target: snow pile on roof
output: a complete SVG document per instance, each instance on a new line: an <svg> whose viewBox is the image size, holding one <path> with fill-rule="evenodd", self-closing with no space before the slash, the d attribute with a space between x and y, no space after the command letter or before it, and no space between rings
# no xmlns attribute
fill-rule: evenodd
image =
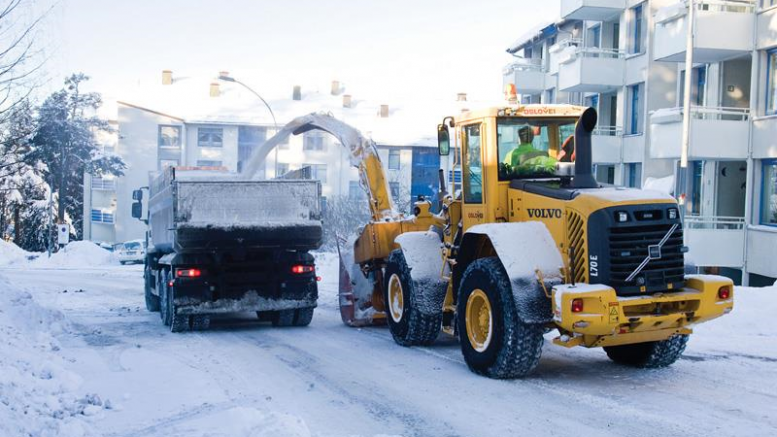
<svg viewBox="0 0 777 437"><path fill-rule="evenodd" d="M31 263L37 267L75 267L80 268L115 264L112 253L89 241L76 241L70 243L58 252L53 254L50 258L43 255Z"/></svg>
<svg viewBox="0 0 777 437"><path fill-rule="evenodd" d="M661 178L656 178L650 177L646 178L645 182L643 186L643 190L650 190L657 191L671 195L674 191L674 176L669 176Z"/></svg>
<svg viewBox="0 0 777 437"><path fill-rule="evenodd" d="M59 345L53 335L65 331L67 324L62 313L40 307L27 292L18 289L0 275L0 351L0 436L88 436L97 435L90 424L88 416L97 415L110 406L110 402L104 402L97 396L77 392L82 381L80 377L66 368L68 364L61 354Z"/></svg>
<svg viewBox="0 0 777 437"><path fill-rule="evenodd" d="M22 249L12 242L7 242L1 239L0 240L0 266L3 266L16 263L25 260L30 254Z"/></svg>

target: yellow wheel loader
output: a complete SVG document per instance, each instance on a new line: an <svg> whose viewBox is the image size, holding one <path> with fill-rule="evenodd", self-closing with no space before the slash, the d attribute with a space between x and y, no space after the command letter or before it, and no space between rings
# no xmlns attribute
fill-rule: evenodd
<svg viewBox="0 0 777 437"><path fill-rule="evenodd" d="M599 185L592 174L591 134L598 118L594 109L567 105L512 105L462 113L456 117L448 117L437 127L440 155L449 155L453 139L456 165L461 167L462 183L447 192L441 176L440 213L432 214L429 200L416 201L412 215L405 217L395 211L374 143L352 128L328 116L312 116L289 129L295 133L318 128L334 134L351 152L352 164L360 169L361 181L368 194L372 220L364 225L351 248L341 247L340 280L340 308L343 322L352 327L387 323L395 341L402 346L429 345L442 333L458 336L465 361L473 372L495 378L518 378L530 373L538 364L546 331L558 330L553 342L561 346L602 347L612 361L638 367L664 367L676 361L684 350L693 325L724 315L733 309L733 282L725 277L685 274L682 218L675 198L660 192Z"/></svg>

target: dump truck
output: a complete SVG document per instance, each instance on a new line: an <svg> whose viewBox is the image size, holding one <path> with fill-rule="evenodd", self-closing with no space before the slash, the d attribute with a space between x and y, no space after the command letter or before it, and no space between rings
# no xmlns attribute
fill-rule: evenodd
<svg viewBox="0 0 777 437"><path fill-rule="evenodd" d="M458 337L465 362L473 372L493 378L519 378L531 373L538 365L546 332L557 331L552 343L565 347L602 347L612 361L645 369L672 365L682 354L694 326L727 314L733 309L733 283L729 278L685 273L682 215L676 199L666 193L598 184L593 175L591 136L598 118L595 109L569 105L507 105L447 116L437 128L439 153L447 157L454 143L454 165L462 170L462 184L447 191L441 171L440 212L433 215L430 200L415 201L412 215L398 214L389 193L384 172L372 141L344 123L328 128L351 152L351 163L359 169L373 218L360 229L354 242L341 245L339 298L341 317L349 327L387 324L395 342L402 346L431 345L441 333Z"/></svg>
<svg viewBox="0 0 777 437"><path fill-rule="evenodd" d="M311 322L318 297L317 280L314 257L308 252L319 247L322 240L322 227L320 214L320 182L307 180L258 180L211 169L168 167L164 172L151 177L148 188L147 229L148 246L144 269L146 306L149 311L160 311L162 321L174 332L207 329L212 314L250 311L276 326L305 326ZM133 216L141 219L143 190L133 192Z"/></svg>

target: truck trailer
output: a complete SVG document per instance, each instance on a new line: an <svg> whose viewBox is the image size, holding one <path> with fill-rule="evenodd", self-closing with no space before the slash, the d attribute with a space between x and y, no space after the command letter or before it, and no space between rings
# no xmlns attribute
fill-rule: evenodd
<svg viewBox="0 0 777 437"><path fill-rule="evenodd" d="M318 295L314 257L308 252L319 247L322 240L319 182L308 180L250 180L219 171L177 167L169 167L151 178L148 188L147 225L148 250L145 260L145 302L148 310L160 312L162 321L174 332L207 329L213 314L251 311L276 326L306 326L311 322ZM142 218L142 201L144 190L136 190L134 194L133 217Z"/></svg>

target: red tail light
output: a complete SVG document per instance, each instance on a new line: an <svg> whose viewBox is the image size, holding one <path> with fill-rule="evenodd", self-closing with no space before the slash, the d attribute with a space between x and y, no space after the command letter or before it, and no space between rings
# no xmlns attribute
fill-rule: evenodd
<svg viewBox="0 0 777 437"><path fill-rule="evenodd" d="M583 299L577 298L572 300L571 305L571 311L574 313L578 313L583 311Z"/></svg>
<svg viewBox="0 0 777 437"><path fill-rule="evenodd" d="M718 291L718 298L722 300L726 300L730 298L731 296L731 290L729 286L722 286Z"/></svg>
<svg viewBox="0 0 777 437"><path fill-rule="evenodd" d="M176 277L181 278L194 278L199 277L202 275L202 271L198 269L194 268L191 268L187 269L176 269Z"/></svg>
<svg viewBox="0 0 777 437"><path fill-rule="evenodd" d="M296 265L292 266L291 271L294 274L301 274L310 273L314 272L315 268L314 266L310 265Z"/></svg>

